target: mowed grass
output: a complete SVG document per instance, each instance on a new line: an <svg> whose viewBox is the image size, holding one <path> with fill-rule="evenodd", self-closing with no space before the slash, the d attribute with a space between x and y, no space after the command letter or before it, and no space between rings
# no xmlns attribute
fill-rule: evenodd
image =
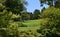
<svg viewBox="0 0 60 37"><path fill-rule="evenodd" d="M36 30L40 28L38 27L19 27L18 31L21 31L19 32L24 31L31 31L29 30L33 31L37 31Z"/></svg>
<svg viewBox="0 0 60 37"><path fill-rule="evenodd" d="M40 22L39 20L30 20L28 21L24 21L23 24L29 26L27 27L32 27L39 26Z"/></svg>
<svg viewBox="0 0 60 37"><path fill-rule="evenodd" d="M17 30L22 31L27 31L32 30L30 31L35 31L40 28L40 25L43 19L39 19L37 20L30 20L22 22L24 25L27 25L27 27L19 27L19 29Z"/></svg>

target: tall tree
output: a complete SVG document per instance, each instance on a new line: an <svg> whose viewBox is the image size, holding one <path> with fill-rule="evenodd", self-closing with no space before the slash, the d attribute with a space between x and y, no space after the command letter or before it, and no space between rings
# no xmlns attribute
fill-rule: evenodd
<svg viewBox="0 0 60 37"><path fill-rule="evenodd" d="M20 15L20 12L26 9L24 5L26 4L26 0L25 1L25 2L22 0L5 0L7 1L3 2L3 6L4 4L6 6L8 11L12 11L14 14L18 14L19 13Z"/></svg>
<svg viewBox="0 0 60 37"><path fill-rule="evenodd" d="M16 14L20 14L21 17L21 12L25 10L26 10L25 4L26 6L27 4L26 0L5 0L3 1L1 0L1 3L5 6L7 11L11 11L12 13L18 15ZM20 18L12 18L17 21L18 20L20 20Z"/></svg>
<svg viewBox="0 0 60 37"><path fill-rule="evenodd" d="M36 9L33 14L33 18L36 19L40 18L40 10Z"/></svg>

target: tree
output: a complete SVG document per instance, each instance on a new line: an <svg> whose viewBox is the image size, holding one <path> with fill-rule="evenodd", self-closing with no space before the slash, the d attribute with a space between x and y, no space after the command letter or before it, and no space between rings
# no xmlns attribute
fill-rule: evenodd
<svg viewBox="0 0 60 37"><path fill-rule="evenodd" d="M57 0L55 4L56 9L57 8L60 8L60 4L59 6L60 2L60 0Z"/></svg>
<svg viewBox="0 0 60 37"><path fill-rule="evenodd" d="M42 22L39 30L37 30L37 32L41 33L40 37L60 37L60 31L59 33L60 29L59 31L60 26L59 28L60 24L60 11L59 13L60 9L59 5L60 1L58 0L40 0L41 2L41 4L44 3L49 5L50 7L47 9L43 10L43 13L42 11L41 15L43 19L42 21L43 23ZM42 5L42 6L43 6L44 5Z"/></svg>
<svg viewBox="0 0 60 37"><path fill-rule="evenodd" d="M10 26L9 22L11 21L11 16L13 15L9 13L11 13L11 11L8 12L6 9L6 7L1 4L3 3L0 3L0 33L2 37L7 37L8 35L7 34L7 30L6 29ZM4 33L5 33L5 34L4 35Z"/></svg>
<svg viewBox="0 0 60 37"><path fill-rule="evenodd" d="M31 12L29 12L30 18L30 20L33 20L33 13Z"/></svg>
<svg viewBox="0 0 60 37"><path fill-rule="evenodd" d="M40 10L38 10L36 9L33 14L33 18L36 19L40 18Z"/></svg>
<svg viewBox="0 0 60 37"><path fill-rule="evenodd" d="M0 18L1 20L0 20L0 27L8 27L9 24L9 22L11 18L11 14L9 14L9 12L6 10L6 7L2 5L0 2ZM11 12L10 13L11 13Z"/></svg>
<svg viewBox="0 0 60 37"><path fill-rule="evenodd" d="M27 12L22 12L21 15L21 20L30 20L30 14Z"/></svg>
<svg viewBox="0 0 60 37"><path fill-rule="evenodd" d="M22 1L20 0L3 0L5 1L0 0L0 33L1 37L18 37L18 24L13 21L12 19L15 18L19 18L20 16L19 17L20 12L24 10L24 5ZM20 10L20 8L21 8L21 9Z"/></svg>
<svg viewBox="0 0 60 37"><path fill-rule="evenodd" d="M41 36L44 37L60 37L60 31L59 33L60 29L59 31L60 27L60 11L59 13L60 9L59 8L51 7L49 8L44 10L42 14L41 15L43 19L42 21L43 23L42 22L39 30L37 30L40 34L41 32ZM53 8L53 12L52 10Z"/></svg>
<svg viewBox="0 0 60 37"><path fill-rule="evenodd" d="M50 6L54 6L58 8L60 8L60 4L59 6L60 2L60 0L40 0L42 7L43 5L42 4L44 3L49 5Z"/></svg>
<svg viewBox="0 0 60 37"><path fill-rule="evenodd" d="M8 11L11 11L15 14L20 14L20 12L26 9L24 5L24 3L27 4L25 3L26 1L25 2L22 0L5 0L7 1L3 2L3 5L5 5Z"/></svg>
<svg viewBox="0 0 60 37"><path fill-rule="evenodd" d="M15 13L18 17L19 14L21 17L21 12L25 10L26 10L25 4L26 6L27 4L26 0L5 0L0 2L5 6L7 11L11 11L13 15L14 14L15 16ZM13 18L15 22L16 21L20 21L20 17L16 18Z"/></svg>

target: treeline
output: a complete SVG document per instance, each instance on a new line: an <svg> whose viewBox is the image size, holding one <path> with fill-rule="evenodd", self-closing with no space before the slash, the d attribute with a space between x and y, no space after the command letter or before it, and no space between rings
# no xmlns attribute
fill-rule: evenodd
<svg viewBox="0 0 60 37"><path fill-rule="evenodd" d="M6 9L8 12L11 11L12 15L13 18L11 19L15 21L23 21L23 20L35 20L35 19L39 19L40 18L40 15L41 13L40 13L40 10L37 9L34 12L28 12L26 11L26 7L24 5L27 5L27 2L23 0L20 1L19 0L4 0L4 1L0 1L2 5L6 7ZM19 1L19 2L18 1Z"/></svg>
<svg viewBox="0 0 60 37"><path fill-rule="evenodd" d="M25 11L20 13L20 17L18 18L14 18L14 21L19 21L30 20L40 19L40 13L41 15L40 10L36 9L33 13L31 12L27 12Z"/></svg>

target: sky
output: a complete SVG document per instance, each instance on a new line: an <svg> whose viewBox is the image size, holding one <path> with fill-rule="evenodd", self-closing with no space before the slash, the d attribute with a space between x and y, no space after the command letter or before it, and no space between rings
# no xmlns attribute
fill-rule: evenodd
<svg viewBox="0 0 60 37"><path fill-rule="evenodd" d="M41 11L42 8L45 7L47 8L48 6L46 4L42 7L41 8L39 0L25 0L29 3L28 4L26 7L28 12L34 12L35 9L37 9Z"/></svg>

